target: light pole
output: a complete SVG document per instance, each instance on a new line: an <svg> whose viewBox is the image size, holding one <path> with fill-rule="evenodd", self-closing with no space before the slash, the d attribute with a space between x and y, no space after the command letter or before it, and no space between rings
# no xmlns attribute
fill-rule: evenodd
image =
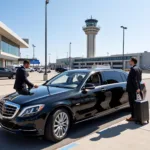
<svg viewBox="0 0 150 150"><path fill-rule="evenodd" d="M33 60L35 57L35 47L37 47L33 44L32 43L33 51Z"/></svg>
<svg viewBox="0 0 150 150"><path fill-rule="evenodd" d="M67 56L67 60L68 58L68 52L66 52Z"/></svg>
<svg viewBox="0 0 150 150"><path fill-rule="evenodd" d="M82 65L81 65L83 69L84 67L84 62L83 58L84 60L84 55L82 55Z"/></svg>
<svg viewBox="0 0 150 150"><path fill-rule="evenodd" d="M47 6L49 2L49 0L45 0L45 67L44 80L45 82L48 78L47 71Z"/></svg>
<svg viewBox="0 0 150 150"><path fill-rule="evenodd" d="M33 51L33 65L34 67L34 63L35 53L35 47L37 47L33 44L32 43Z"/></svg>
<svg viewBox="0 0 150 150"><path fill-rule="evenodd" d="M72 43L70 41L69 46L69 68L71 71L71 45Z"/></svg>
<svg viewBox="0 0 150 150"><path fill-rule="evenodd" d="M122 62L122 68L124 71L124 50L125 38L125 31L127 28L128 27L121 26L121 27L123 30L123 49Z"/></svg>
<svg viewBox="0 0 150 150"><path fill-rule="evenodd" d="M68 56L68 52L66 52L67 54L67 68L68 66L68 61L69 63Z"/></svg>
<svg viewBox="0 0 150 150"><path fill-rule="evenodd" d="M51 54L49 54L49 67L50 65L50 58Z"/></svg>

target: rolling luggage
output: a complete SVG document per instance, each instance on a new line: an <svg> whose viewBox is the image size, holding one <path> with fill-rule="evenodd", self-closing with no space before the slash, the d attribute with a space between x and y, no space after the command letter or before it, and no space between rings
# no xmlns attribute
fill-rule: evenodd
<svg viewBox="0 0 150 150"><path fill-rule="evenodd" d="M147 121L148 124L149 122L149 104L147 100L139 100L139 99L135 101L134 109L135 121L136 123L140 123L142 125Z"/></svg>

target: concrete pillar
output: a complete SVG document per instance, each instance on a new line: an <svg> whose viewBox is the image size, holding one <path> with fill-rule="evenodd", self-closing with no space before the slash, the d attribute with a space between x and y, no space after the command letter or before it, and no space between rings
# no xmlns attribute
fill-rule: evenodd
<svg viewBox="0 0 150 150"><path fill-rule="evenodd" d="M5 64L6 66L5 62L5 59L2 59L2 67L6 67Z"/></svg>
<svg viewBox="0 0 150 150"><path fill-rule="evenodd" d="M0 55L2 50L1 39L1 34L0 36Z"/></svg>

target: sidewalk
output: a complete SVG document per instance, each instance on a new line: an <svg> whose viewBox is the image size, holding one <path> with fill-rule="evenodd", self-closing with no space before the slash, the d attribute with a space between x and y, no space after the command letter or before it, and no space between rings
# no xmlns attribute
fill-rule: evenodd
<svg viewBox="0 0 150 150"><path fill-rule="evenodd" d="M57 150L121 150L119 149L126 150L150 150L150 124L145 124L144 126L138 125L133 122L129 122L131 123L124 121L121 122L116 124L102 131L97 132L81 139L78 141L68 145Z"/></svg>
<svg viewBox="0 0 150 150"><path fill-rule="evenodd" d="M143 73L142 76L143 80L148 79L150 79L150 73Z"/></svg>

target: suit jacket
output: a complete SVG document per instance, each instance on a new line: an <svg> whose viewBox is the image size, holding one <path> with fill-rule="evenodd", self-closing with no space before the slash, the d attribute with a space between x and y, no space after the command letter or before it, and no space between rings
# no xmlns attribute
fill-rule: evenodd
<svg viewBox="0 0 150 150"><path fill-rule="evenodd" d="M23 66L19 68L18 67L16 74L16 78L14 86L14 89L18 90L16 91L21 91L23 89L27 88L26 85L30 88L33 88L34 85L27 79L27 73L24 67Z"/></svg>
<svg viewBox="0 0 150 150"><path fill-rule="evenodd" d="M142 79L142 71L139 67L135 66L133 66L133 68L132 66L128 76L127 83L127 91L130 92L135 92L139 89L141 89L140 83Z"/></svg>

